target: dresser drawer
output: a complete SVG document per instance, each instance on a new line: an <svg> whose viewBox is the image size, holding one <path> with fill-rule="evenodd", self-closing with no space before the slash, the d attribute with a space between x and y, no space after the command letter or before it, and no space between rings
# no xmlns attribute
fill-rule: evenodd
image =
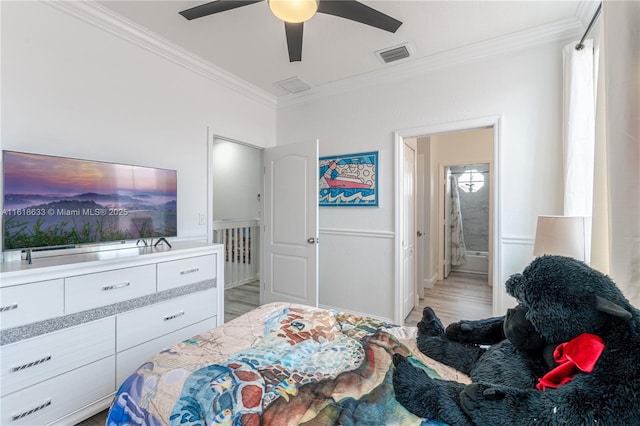
<svg viewBox="0 0 640 426"><path fill-rule="evenodd" d="M216 327L216 316L188 326L150 341L133 347L117 354L116 369L116 383L118 388L126 378L134 372L154 355L184 340L209 330Z"/></svg>
<svg viewBox="0 0 640 426"><path fill-rule="evenodd" d="M87 310L127 300L154 293L156 289L156 273L155 264L108 271L72 277L65 279L65 313L68 314Z"/></svg>
<svg viewBox="0 0 640 426"><path fill-rule="evenodd" d="M122 314L117 316L117 343L116 347L118 352L195 323L216 315L216 289L210 289L205 291L201 291L155 304Z"/></svg>
<svg viewBox="0 0 640 426"><path fill-rule="evenodd" d="M87 364L115 353L115 317L108 317L103 319L4 346L0 347L1 357L0 361L1 369L1 395L3 396L71 370L79 366Z"/></svg>
<svg viewBox="0 0 640 426"><path fill-rule="evenodd" d="M0 291L0 323L3 329L6 329L55 317L62 316L64 307L63 290L64 281L60 279L1 288Z"/></svg>
<svg viewBox="0 0 640 426"><path fill-rule="evenodd" d="M2 398L1 404L0 425L45 425L57 420L97 400L115 392L115 356L114 355L82 367Z"/></svg>
<svg viewBox="0 0 640 426"><path fill-rule="evenodd" d="M157 276L158 274L157 287L158 291L161 291L186 285L216 278L216 255L213 254L185 259L158 263L157 268Z"/></svg>

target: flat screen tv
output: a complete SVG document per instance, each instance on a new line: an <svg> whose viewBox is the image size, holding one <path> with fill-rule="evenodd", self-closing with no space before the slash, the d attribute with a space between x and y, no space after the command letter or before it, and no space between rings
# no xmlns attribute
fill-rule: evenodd
<svg viewBox="0 0 640 426"><path fill-rule="evenodd" d="M3 151L4 202L2 215L3 237L3 250L75 247L83 245L121 241L173 237L177 236L177 171L171 170L10 151Z"/></svg>

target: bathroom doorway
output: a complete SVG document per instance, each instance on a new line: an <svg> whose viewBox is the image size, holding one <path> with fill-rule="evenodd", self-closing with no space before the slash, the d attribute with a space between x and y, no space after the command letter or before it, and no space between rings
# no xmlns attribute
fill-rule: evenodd
<svg viewBox="0 0 640 426"><path fill-rule="evenodd" d="M493 249L497 236L495 169L495 149L497 142L496 125L463 127L462 123L455 123L441 131L425 132L420 136L413 136L417 143L417 175L416 190L417 196L416 247L416 285L419 298L412 313L404 323L411 323L411 319L418 319L424 306L440 306L439 311L446 311L443 321L488 317L492 315L496 292L504 290L500 284L497 289L492 287L495 268L495 264L499 263L499 256ZM451 263L452 252L460 257L460 247L451 250L450 208L453 185L459 193L469 194L463 189L471 190L474 197L487 196L488 200L482 200L483 219L471 216L473 221L482 220L484 225L470 229L473 252L478 252L477 258L469 261L480 264L471 266L459 260ZM464 224L461 220L460 238L464 239ZM482 236L482 245L476 241L476 233ZM481 178L484 189L479 195ZM401 135L403 140L413 137L409 135Z"/></svg>
<svg viewBox="0 0 640 426"><path fill-rule="evenodd" d="M449 271L477 275L478 280L482 279L488 283L489 260L490 190L490 165L486 163L478 163L476 164L466 164L447 167L445 173L448 177L451 190L449 195L451 202L442 214L449 214L450 244L450 254L448 258L450 265ZM445 273L445 280L449 274Z"/></svg>

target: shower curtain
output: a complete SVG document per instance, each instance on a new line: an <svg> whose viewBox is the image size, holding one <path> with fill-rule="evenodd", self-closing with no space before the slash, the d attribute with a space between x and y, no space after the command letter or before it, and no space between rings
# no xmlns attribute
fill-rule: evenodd
<svg viewBox="0 0 640 426"><path fill-rule="evenodd" d="M451 193L450 214L451 247L451 265L455 266L463 264L466 260L466 248L464 240L463 226L460 203L458 184L457 178L454 176L450 176Z"/></svg>

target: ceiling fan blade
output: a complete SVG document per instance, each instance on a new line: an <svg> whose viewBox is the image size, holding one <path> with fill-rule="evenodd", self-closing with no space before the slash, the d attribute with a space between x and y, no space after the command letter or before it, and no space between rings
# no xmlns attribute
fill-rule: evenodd
<svg viewBox="0 0 640 426"><path fill-rule="evenodd" d="M320 0L317 12L333 15L368 25L394 33L403 23L395 19L366 5L355 0Z"/></svg>
<svg viewBox="0 0 640 426"><path fill-rule="evenodd" d="M233 9L256 3L264 0L216 0L179 12L182 16L189 20L190 20Z"/></svg>
<svg viewBox="0 0 640 426"><path fill-rule="evenodd" d="M296 62L301 61L302 50L303 30L303 23L291 23L285 22L285 30L288 48L290 62Z"/></svg>

